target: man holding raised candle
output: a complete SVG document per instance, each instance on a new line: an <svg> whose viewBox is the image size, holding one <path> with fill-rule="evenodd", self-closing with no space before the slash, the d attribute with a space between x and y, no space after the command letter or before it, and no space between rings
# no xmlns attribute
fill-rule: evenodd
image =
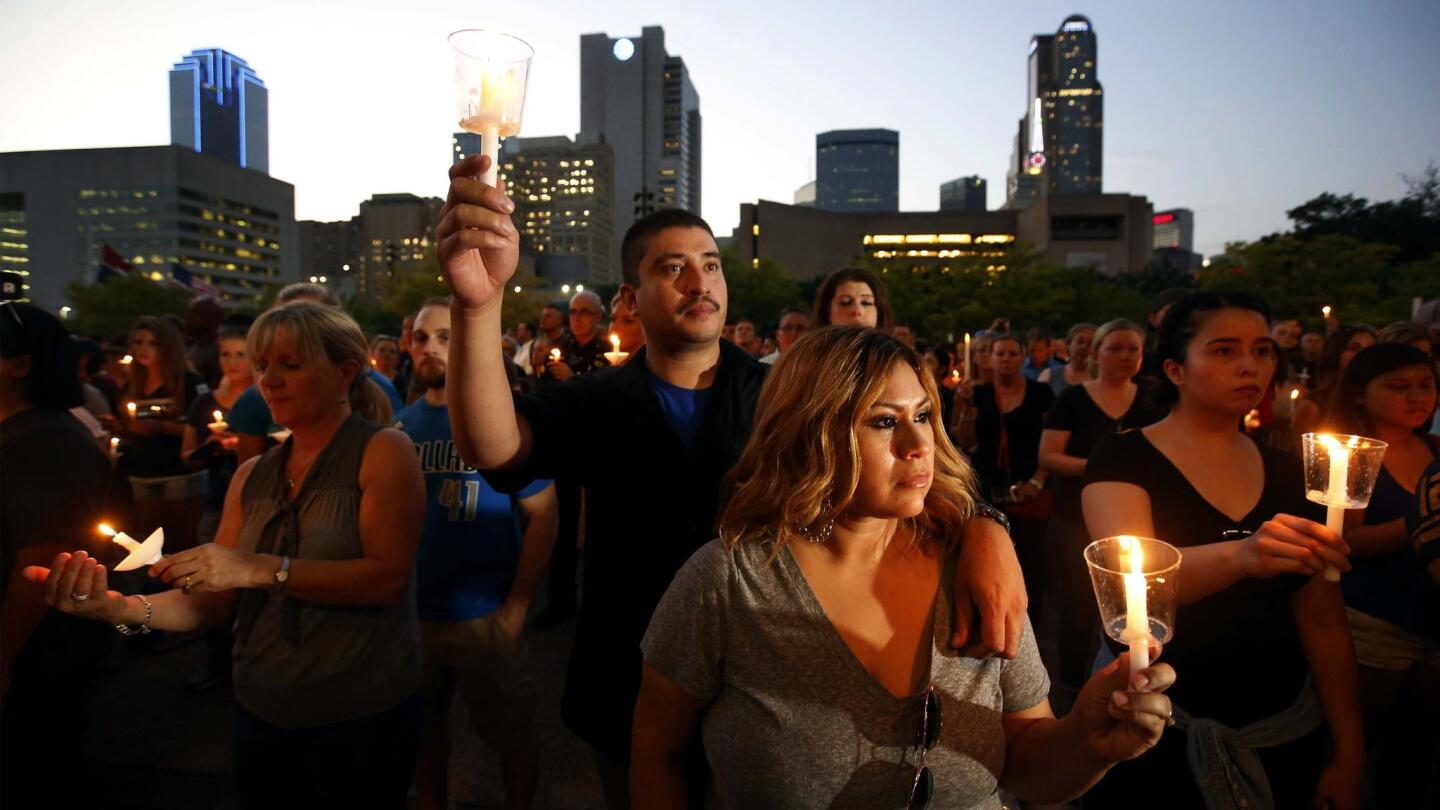
<svg viewBox="0 0 1440 810"><path fill-rule="evenodd" d="M623 366L586 375L536 395L510 396L499 351L501 302L518 260L518 234L509 217L515 206L499 189L478 182L482 158L469 158L452 167L449 196L437 234L440 265L453 292L450 403L456 442L462 456L493 480L578 475L588 490L586 598L581 611L563 709L566 722L595 749L610 806L625 807L632 713L640 679L640 640L657 602L684 561L712 537L720 484L748 439L764 367L739 348L720 340L726 309L725 279L713 233L703 219L684 211L666 209L633 224L622 244L623 296L643 324L647 344ZM1016 654L1024 617L1024 586L1007 536L991 521L970 521L962 548L970 575L957 584L955 631L950 641L976 654ZM602 469L591 461L610 454L617 438L627 449ZM976 604L984 619L977 628Z"/></svg>

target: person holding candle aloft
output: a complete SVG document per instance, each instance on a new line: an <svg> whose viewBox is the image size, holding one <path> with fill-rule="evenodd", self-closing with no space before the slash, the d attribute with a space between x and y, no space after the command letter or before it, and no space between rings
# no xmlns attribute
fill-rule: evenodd
<svg viewBox="0 0 1440 810"><path fill-rule="evenodd" d="M1141 755L1160 738L1169 717L1168 689L1176 674L1167 663L1140 671L1136 687L1119 661L1090 679L1075 712L1057 722L1045 698L1049 684L1028 622L1017 658L980 662L955 656L946 645L957 540L983 507L972 471L934 418L940 390L915 353L892 336L873 330L833 326L804 336L774 368L757 404L755 431L724 486L731 494L719 522L719 537L696 552L671 582L645 633L643 686L636 708L631 781L635 808L678 808L708 788L707 807L1000 807L999 787L1040 803L1068 800L1080 794L1116 761ZM700 742L713 776L707 785L688 781L684 763Z"/></svg>
<svg viewBox="0 0 1440 810"><path fill-rule="evenodd" d="M502 301L518 262L518 237L503 190L475 181L484 161L469 158L451 167L449 197L437 233L440 264L454 295L448 396L457 449L499 487L507 478L579 475L587 489L585 602L581 605L561 716L593 748L610 805L625 807L633 709L640 678L640 640L652 610L688 555L711 539L721 482L747 440L765 367L721 338L728 295L718 246L707 222L689 212L667 209L636 220L621 243L623 296L642 321L647 344L623 366L579 377L549 391L513 397L504 382L498 347ZM1024 586L1007 536L996 523L971 520L960 552L968 564L958 575L953 643L968 655L1017 654L1024 611ZM635 509L636 492L645 492L645 509ZM623 437L625 453L614 455L616 437Z"/></svg>
<svg viewBox="0 0 1440 810"><path fill-rule="evenodd" d="M107 570L84 552L57 555L50 569L29 568L26 576L44 581L47 601L59 610L111 623L127 635L155 630L192 631L234 620L236 637L233 676L237 702L235 778L241 807L404 806L420 735L420 665L412 569L422 522L425 489L413 445L402 432L384 427L391 417L388 398L364 371L369 351L357 324L338 309L303 302L273 308L255 321L246 344L270 411L293 433L284 444L239 467L229 491L215 542L169 555L150 567L150 576L176 587L153 596L127 596L107 589Z"/></svg>
<svg viewBox="0 0 1440 810"><path fill-rule="evenodd" d="M1166 646L1165 659L1186 676L1170 694L1185 735L1167 736L1147 757L1115 767L1085 800L1097 808L1131 806L1137 796L1163 797L1166 808L1201 808L1212 795L1225 806L1243 799L1251 807L1327 806L1345 810L1358 807L1364 758L1354 655L1338 586L1318 576L1328 564L1350 571L1345 542L1314 519L1319 511L1306 500L1299 459L1255 443L1236 428L1242 417L1257 405L1278 363L1263 301L1240 293L1195 293L1173 304L1161 324L1157 344L1165 379L1160 392L1175 403L1168 416L1153 426L1103 438L1089 456L1082 495L1083 513L1091 538L1128 534L1156 537L1180 549L1182 556L1175 638Z"/></svg>
<svg viewBox="0 0 1440 810"><path fill-rule="evenodd" d="M1435 369L1428 354L1407 344L1383 342L1358 352L1343 374L1331 420L1337 430L1386 442L1388 446L1367 509L1350 512L1344 541L1352 547L1353 570L1341 582L1359 667L1361 700L1379 807L1422 805L1418 798L1434 787L1431 770L1440 740L1440 626L1435 614L1436 589L1412 554L1406 521L1424 472L1440 451L1440 439L1428 432L1437 401Z"/></svg>
<svg viewBox="0 0 1440 810"><path fill-rule="evenodd" d="M1164 411L1152 402L1147 389L1134 381L1142 366L1145 335L1140 325L1118 318L1093 331L1096 378L1062 391L1046 416L1039 448L1039 465L1050 472L1054 481L1054 517L1047 525L1046 542L1059 573L1062 601L1059 634L1059 680L1063 688L1075 693L1088 676L1095 646L1098 616L1083 552L1091 538L1086 530L1079 500L1088 456L1103 436L1150 425L1164 416Z"/></svg>
<svg viewBox="0 0 1440 810"><path fill-rule="evenodd" d="M0 602L0 704L4 707L0 729L0 807L35 805L35 785L64 784L75 791L71 798L90 798L92 772L72 767L88 729L88 687L111 643L105 627L48 611L39 588L21 577L26 565L43 565L59 553L96 549L102 541L90 531L102 514L110 464L85 427L68 411L83 401L72 342L59 318L28 303L8 302L0 306Z"/></svg>
<svg viewBox="0 0 1440 810"><path fill-rule="evenodd" d="M643 329L637 314L625 305L623 297L617 292L610 302L611 321L609 328L609 334L620 339L615 351L634 355L645 342Z"/></svg>

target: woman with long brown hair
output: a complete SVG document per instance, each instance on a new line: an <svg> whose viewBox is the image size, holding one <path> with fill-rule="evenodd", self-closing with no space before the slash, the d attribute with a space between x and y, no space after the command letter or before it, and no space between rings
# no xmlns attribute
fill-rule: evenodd
<svg viewBox="0 0 1440 810"><path fill-rule="evenodd" d="M1091 679L1071 716L1056 721L1045 698L1049 684L1028 624L1016 660L960 658L947 649L956 547L966 524L981 508L971 471L935 417L940 393L913 350L877 330L836 326L805 336L776 364L760 395L752 437L726 482L733 494L719 522L719 538L698 551L679 572L655 612L642 645L645 661L633 735L631 790L635 808L682 807L690 797L685 765L697 732L712 771L710 804L729 807L925 807L933 795L936 805L1000 807L997 786L1038 801L1056 802L1080 794L1116 761L1140 755L1162 734L1170 708L1163 693L1175 675L1164 663L1144 671L1149 691L1127 691L1126 672L1113 665Z"/></svg>
<svg viewBox="0 0 1440 810"><path fill-rule="evenodd" d="M369 351L358 325L337 308L298 302L267 311L251 328L247 348L271 414L292 433L285 443L240 466L228 491L215 542L168 555L148 569L150 576L176 587L153 596L123 594L108 589L106 569L83 552L57 555L50 569L28 568L27 577L45 582L47 601L59 611L105 621L127 636L159 629L188 633L233 620L236 638L233 677L237 704L235 777L240 806L403 807L420 739L418 624L412 572L422 522L425 491L414 447L404 433L384 426L391 420L388 398L364 371Z"/></svg>
<svg viewBox="0 0 1440 810"><path fill-rule="evenodd" d="M199 375L188 368L186 350L179 329L168 318L147 316L138 319L131 331L129 349L132 357L127 384L122 393L116 431L122 440L118 474L128 477L135 507L135 526L166 526L171 548L194 546L196 529L204 510L208 474L194 471L183 461L181 453L189 406L209 390Z"/></svg>
<svg viewBox="0 0 1440 810"><path fill-rule="evenodd" d="M832 325L849 325L869 327L889 332L893 325L893 314L883 282L872 272L859 268L848 267L836 270L826 277L816 293L811 320L811 329Z"/></svg>

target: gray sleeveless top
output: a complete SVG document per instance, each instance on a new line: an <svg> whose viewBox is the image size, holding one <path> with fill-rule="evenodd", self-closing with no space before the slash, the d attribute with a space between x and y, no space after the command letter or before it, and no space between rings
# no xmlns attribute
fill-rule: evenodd
<svg viewBox="0 0 1440 810"><path fill-rule="evenodd" d="M234 689L240 704L265 721L284 728L312 727L376 714L398 705L418 689L421 680L413 571L404 597L393 606L348 606L317 604L265 589L243 590L237 614L234 654ZM293 440L266 452L252 470L242 494L244 520L236 547L242 552L288 554L292 559L343 560L363 557L359 532L360 468L368 442L383 426L352 414L313 463L294 502L287 499L285 468Z"/></svg>

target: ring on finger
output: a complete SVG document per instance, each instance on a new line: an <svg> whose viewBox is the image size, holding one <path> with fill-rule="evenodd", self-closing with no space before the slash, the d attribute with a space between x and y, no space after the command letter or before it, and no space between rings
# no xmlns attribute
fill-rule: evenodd
<svg viewBox="0 0 1440 810"><path fill-rule="evenodd" d="M86 593L72 593L70 596L71 599L76 602L84 602L90 598L90 594Z"/></svg>

